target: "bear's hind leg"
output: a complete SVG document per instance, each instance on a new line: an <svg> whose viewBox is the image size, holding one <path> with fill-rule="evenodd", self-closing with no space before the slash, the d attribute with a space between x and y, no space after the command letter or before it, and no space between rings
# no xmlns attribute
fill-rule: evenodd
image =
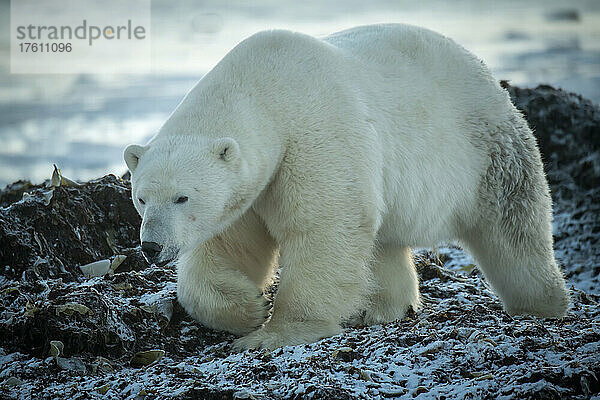
<svg viewBox="0 0 600 400"><path fill-rule="evenodd" d="M503 150L499 153L492 153L490 166L480 189L480 204L477 221L463 236L464 243L477 260L486 278L502 301L507 312L511 314L527 314L545 317L563 317L570 305L564 278L555 261L552 240L552 204L541 161L534 139L523 120L519 120L516 129L508 129L503 142L497 147Z"/></svg>
<svg viewBox="0 0 600 400"><path fill-rule="evenodd" d="M403 318L409 307L416 311L420 304L418 278L411 250L407 247L398 247L391 244L380 245L375 254L372 269L377 287L371 297L371 301L366 310L362 321L367 325L385 323Z"/></svg>
<svg viewBox="0 0 600 400"><path fill-rule="evenodd" d="M507 313L512 315L519 314L525 314L543 317L560 317L564 316L569 306L569 300L563 276L556 263L554 258L551 244L546 241L537 242L528 240L522 242L518 240L508 241L495 228L482 230L476 239L472 238L466 243L467 249L471 252L477 261L485 277L501 300Z"/></svg>
<svg viewBox="0 0 600 400"><path fill-rule="evenodd" d="M478 204L470 218L464 220L466 228L461 236L464 245L474 255L487 279L504 304L505 310L511 314L529 314L544 317L563 317L569 306L569 299L563 276L555 261L552 240L552 203L539 151L534 137L525 120L512 109L510 119L490 132L481 143L488 143L489 164L480 184Z"/></svg>

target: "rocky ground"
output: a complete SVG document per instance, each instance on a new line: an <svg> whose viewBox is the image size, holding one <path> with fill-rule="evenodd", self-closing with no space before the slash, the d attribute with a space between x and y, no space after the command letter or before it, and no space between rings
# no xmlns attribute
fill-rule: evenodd
<svg viewBox="0 0 600 400"><path fill-rule="evenodd" d="M303 398L326 399L365 398L484 398L527 399L600 398L600 216L600 108L580 97L545 86L524 90L505 84L517 106L525 113L540 142L555 203L555 248L571 286L573 305L569 315L560 321L507 316L467 256L450 245L433 252L421 250L416 255L425 307L401 321L381 326L349 328L345 333L310 345L289 347L271 352L255 351L236 353L229 348L234 336L206 329L191 320L176 302L174 268L147 266L137 253L139 219L130 202L129 183L111 175L79 186L57 176L43 186L17 181L0 193L0 398L113 398L117 399L170 398L228 399L233 398Z"/></svg>

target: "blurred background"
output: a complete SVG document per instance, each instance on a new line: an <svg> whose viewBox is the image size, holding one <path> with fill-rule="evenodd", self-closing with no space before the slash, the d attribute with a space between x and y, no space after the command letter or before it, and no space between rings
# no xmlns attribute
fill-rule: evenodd
<svg viewBox="0 0 600 400"><path fill-rule="evenodd" d="M505 79L516 85L531 86L544 83L579 93L596 103L600 102L600 0L565 1L561 0L455 0L451 1L357 0L341 1L295 0L237 1L152 0L152 73L124 75L33 75L11 74L9 57L10 1L0 0L0 186L19 179L28 179L38 183L49 177L55 162L69 178L86 180L109 173L121 174L126 171L121 152L128 143L143 143L155 133L188 90L236 44L256 31L274 28L285 28L320 36L357 25L386 22L400 22L424 26L449 36L484 60L499 79Z"/></svg>

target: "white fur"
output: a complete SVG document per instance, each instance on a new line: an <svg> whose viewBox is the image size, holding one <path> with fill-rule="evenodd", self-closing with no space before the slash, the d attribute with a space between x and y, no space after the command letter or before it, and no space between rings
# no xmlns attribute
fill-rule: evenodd
<svg viewBox="0 0 600 400"><path fill-rule="evenodd" d="M535 139L507 95L480 60L449 39L428 30L405 25L378 25L351 29L320 39L286 31L261 32L240 43L192 90L146 147L132 146L124 154L132 173L134 203L143 218L141 238L162 244L165 261L178 254L178 297L188 312L207 326L247 335L237 340L237 348L273 347L309 342L340 332L340 322L361 315L365 323L385 323L403 317L408 307L419 307L418 281L409 246L431 246L441 241L458 240L473 253L485 275L502 300L508 312L560 317L566 312L569 302L563 278L554 260L551 233L551 203ZM270 280L278 252L282 271L272 316L262 327L266 314L260 293ZM190 197L186 204L172 203L181 194ZM139 205L138 197L145 197L146 206Z"/></svg>

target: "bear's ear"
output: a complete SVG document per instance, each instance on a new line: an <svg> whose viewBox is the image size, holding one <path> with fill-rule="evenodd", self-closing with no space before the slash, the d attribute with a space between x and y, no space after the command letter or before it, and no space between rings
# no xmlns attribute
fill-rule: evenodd
<svg viewBox="0 0 600 400"><path fill-rule="evenodd" d="M146 151L146 147L138 145L129 145L124 152L124 159L131 173L133 173L137 166L140 158Z"/></svg>
<svg viewBox="0 0 600 400"><path fill-rule="evenodd" d="M215 140L212 145L212 150L214 154L224 161L230 161L234 159L239 156L239 146L235 139L228 137L220 138Z"/></svg>

